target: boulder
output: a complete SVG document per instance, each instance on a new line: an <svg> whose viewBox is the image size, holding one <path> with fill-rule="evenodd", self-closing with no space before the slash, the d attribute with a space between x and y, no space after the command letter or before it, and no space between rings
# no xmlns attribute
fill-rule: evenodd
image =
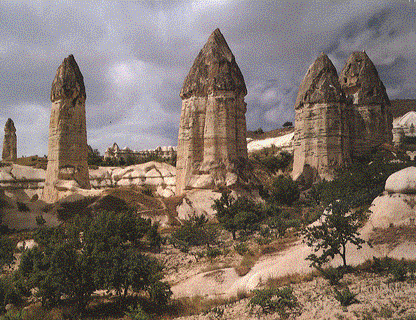
<svg viewBox="0 0 416 320"><path fill-rule="evenodd" d="M411 194L416 194L416 167L408 167L392 174L386 181L385 190L390 193Z"/></svg>

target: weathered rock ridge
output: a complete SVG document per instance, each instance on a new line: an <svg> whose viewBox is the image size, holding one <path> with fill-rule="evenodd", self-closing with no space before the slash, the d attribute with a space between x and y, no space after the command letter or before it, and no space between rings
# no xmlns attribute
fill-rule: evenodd
<svg viewBox="0 0 416 320"><path fill-rule="evenodd" d="M378 76L377 70L365 52L354 52L348 60L339 77L333 64L325 54L321 54L309 68L300 86L295 106L295 125L293 178L302 180L308 185L317 180L322 179L331 180L337 167L347 164L351 161L369 156L373 150L385 143L392 142L392 118L389 110L390 104L385 88Z"/></svg>
<svg viewBox="0 0 416 320"><path fill-rule="evenodd" d="M17 158L17 142L16 129L14 125L14 123L12 119L8 118L4 128L5 134L4 138L3 145L2 157L3 161L15 161Z"/></svg>
<svg viewBox="0 0 416 320"><path fill-rule="evenodd" d="M217 186L234 185L239 178L235 171L247 160L246 125L245 115L246 109L244 98L247 92L243 76L232 53L219 29L216 29L210 36L207 42L197 57L185 81L180 94L182 101L181 117L178 137L176 194L181 194L187 189L209 189Z"/></svg>
<svg viewBox="0 0 416 320"><path fill-rule="evenodd" d="M58 185L65 184L69 181L77 187L89 189L90 185L88 173L87 154L88 150L87 145L86 125L85 102L86 97L85 88L82 75L74 57L70 54L59 67L52 85L51 96L52 106L49 131L48 158L48 162L46 178L42 199L48 202L54 202L58 200L59 196Z"/></svg>

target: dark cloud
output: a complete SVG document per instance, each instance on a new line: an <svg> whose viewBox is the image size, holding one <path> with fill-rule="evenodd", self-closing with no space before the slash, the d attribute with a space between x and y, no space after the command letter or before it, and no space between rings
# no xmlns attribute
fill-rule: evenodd
<svg viewBox="0 0 416 320"><path fill-rule="evenodd" d="M14 119L18 132L19 154L46 154L50 104L49 96L51 84L57 68L66 56L73 54L83 74L87 92L87 127L89 144L103 152L113 142L136 149L176 144L181 103L179 93L185 77L198 53L213 30L219 27L224 35L244 76L248 90L247 101L247 124L249 129L273 129L287 121L293 121L293 107L299 85L309 66L321 51L327 53L339 72L352 51L365 49L376 66L390 96L394 98L416 98L416 68L415 64L416 38L414 23L416 12L414 4L404 2L382 1L312 1L295 3L275 1L102 1L98 2L2 1L0 5L0 121L6 121L9 116Z"/></svg>

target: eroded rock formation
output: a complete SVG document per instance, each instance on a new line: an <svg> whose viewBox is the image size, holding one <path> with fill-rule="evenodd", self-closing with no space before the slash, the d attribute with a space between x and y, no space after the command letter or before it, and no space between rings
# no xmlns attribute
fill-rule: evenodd
<svg viewBox="0 0 416 320"><path fill-rule="evenodd" d="M16 160L17 158L17 143L16 128L15 128L13 120L9 118L6 123L4 128L5 134L4 138L3 145L2 157L3 161L11 162Z"/></svg>
<svg viewBox="0 0 416 320"><path fill-rule="evenodd" d="M348 110L345 96L338 81L338 76L335 67L326 55L321 54L309 68L300 86L295 106L294 164L293 169L293 178L297 180L302 173L308 184L318 175L322 178L328 179L332 177L334 168L350 161L349 154L349 130L347 122Z"/></svg>
<svg viewBox="0 0 416 320"><path fill-rule="evenodd" d="M294 166L292 175L294 179L302 178L306 185L323 178L328 180L332 179L336 168L356 159L369 156L373 150L379 147L384 143L392 142L392 118L389 110L390 104L385 88L378 76L377 70L365 52L354 52L348 60L339 77L334 66L326 55L321 54L308 70L300 87L295 107Z"/></svg>
<svg viewBox="0 0 416 320"><path fill-rule="evenodd" d="M235 174L236 166L247 159L246 124L245 116L246 106L244 99L247 92L243 76L232 53L219 29L216 29L210 36L207 42L198 55L191 69L184 82L180 95L182 99L182 108L178 140L176 193L181 194L186 189L199 189L212 188L216 186L233 184L238 179Z"/></svg>
<svg viewBox="0 0 416 320"><path fill-rule="evenodd" d="M45 186L42 198L48 202L54 202L59 199L58 192L67 185L88 189L90 188L87 159L87 155L88 149L87 144L86 125L85 102L86 96L83 77L73 56L69 55L59 67L52 85L51 96L52 106L49 131L48 158L47 172L46 177Z"/></svg>
<svg viewBox="0 0 416 320"><path fill-rule="evenodd" d="M349 58L340 74L339 79L342 89L349 98L352 105L353 114L352 133L354 144L352 145L351 156L354 158L364 157L370 154L371 150L385 142L392 142L392 117L389 110L390 106L390 102L383 84L374 65L365 52L353 52Z"/></svg>

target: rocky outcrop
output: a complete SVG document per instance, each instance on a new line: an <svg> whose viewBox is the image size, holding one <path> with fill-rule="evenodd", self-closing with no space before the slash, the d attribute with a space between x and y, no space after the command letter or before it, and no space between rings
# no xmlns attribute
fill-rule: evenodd
<svg viewBox="0 0 416 320"><path fill-rule="evenodd" d="M17 158L17 143L16 128L15 128L13 120L9 118L6 123L4 128L5 134L3 143L2 160L8 162L12 162L16 160Z"/></svg>
<svg viewBox="0 0 416 320"><path fill-rule="evenodd" d="M377 149L385 143L392 143L392 119L389 109L390 103L384 87L373 64L365 52L354 52L348 60L339 77L334 66L326 55L321 54L307 72L301 84L295 106L294 166L292 175L294 179L307 180L306 186L320 179L333 179L335 169L349 162L370 156L372 151Z"/></svg>
<svg viewBox="0 0 416 320"><path fill-rule="evenodd" d="M310 177L302 176L308 180L317 176L321 178L331 179L335 168L350 161L349 154L349 138L348 116L350 112L348 109L345 96L338 81L338 76L335 68L329 58L322 53L309 68L300 86L295 106L294 162L293 167L293 178L298 179L307 172Z"/></svg>
<svg viewBox="0 0 416 320"><path fill-rule="evenodd" d="M59 67L52 85L51 96L52 106L49 131L48 160L46 179L42 199L48 202L56 202L59 198L59 185L66 185L70 182L75 187L89 189L90 185L88 173L87 155L88 149L87 145L86 124L85 104L86 94L82 75L74 57L70 54Z"/></svg>
<svg viewBox="0 0 416 320"><path fill-rule="evenodd" d="M352 115L353 122L351 126L352 130L351 134L354 142L352 145L351 154L352 158L357 158L364 157L370 154L371 150L379 146L383 143L392 141L392 117L390 111L390 102L383 84L373 63L365 52L353 52L349 58L340 74L339 79L342 89L349 98L352 104L353 116Z"/></svg>
<svg viewBox="0 0 416 320"><path fill-rule="evenodd" d="M182 99L182 107L178 141L176 190L178 195L187 189L207 189L235 182L237 167L247 159L246 126L245 114L246 110L246 104L244 98L247 92L243 76L232 53L219 29L216 29L210 36L207 42L198 55L189 73L184 82L180 95Z"/></svg>

